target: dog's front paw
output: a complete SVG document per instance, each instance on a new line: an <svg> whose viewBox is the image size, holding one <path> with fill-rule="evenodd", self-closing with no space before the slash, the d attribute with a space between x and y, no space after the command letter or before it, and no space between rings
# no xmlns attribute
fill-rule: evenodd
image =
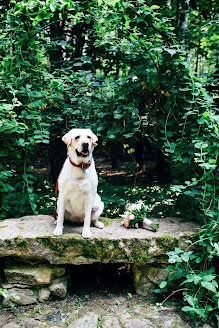
<svg viewBox="0 0 219 328"><path fill-rule="evenodd" d="M97 220L94 222L95 227L100 228L98 229L103 229L104 228L104 224L101 222Z"/></svg>
<svg viewBox="0 0 219 328"><path fill-rule="evenodd" d="M63 233L63 228L61 228L57 226L54 231L53 234L56 236L61 236Z"/></svg>
<svg viewBox="0 0 219 328"><path fill-rule="evenodd" d="M84 238L90 238L91 237L91 233L90 229L86 229L84 228L82 232L83 239Z"/></svg>

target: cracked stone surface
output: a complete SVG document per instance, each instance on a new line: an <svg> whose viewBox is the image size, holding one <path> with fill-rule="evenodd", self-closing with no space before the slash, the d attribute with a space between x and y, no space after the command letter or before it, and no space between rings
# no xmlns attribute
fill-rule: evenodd
<svg viewBox="0 0 219 328"><path fill-rule="evenodd" d="M186 240L199 230L199 226L197 224L176 218L157 219L156 221L160 223L160 227L156 233L143 229L125 229L118 220L111 220L107 219L109 224L102 229L91 227L91 231L92 235L90 239L85 239L81 236L82 226L64 225L64 236L53 236L54 224L54 220L50 216L44 215L38 215L36 216L27 216L17 219L8 219L0 221L0 257L13 256L28 259L35 259L46 260L52 264L88 264L96 262L109 263L152 263L154 262L165 263L165 252L172 250L177 246L183 246Z"/></svg>
<svg viewBox="0 0 219 328"><path fill-rule="evenodd" d="M120 328L198 328L217 328L216 323L211 322L205 324L196 320L195 322L190 319L186 313L181 312L177 303L170 306L160 306L147 301L144 297L138 296L133 294L131 299L125 294L116 294L109 296L99 292L88 295L86 294L80 296L74 295L69 295L65 300L55 301L50 301L33 306L31 305L23 307L15 308L13 312L8 309L3 309L1 314L4 319L0 321L0 327L27 328L35 327L42 328Z"/></svg>
<svg viewBox="0 0 219 328"><path fill-rule="evenodd" d="M87 327L92 328L97 328L98 322L98 315L95 313L91 313L87 314L81 318L70 324L67 328L83 328Z"/></svg>

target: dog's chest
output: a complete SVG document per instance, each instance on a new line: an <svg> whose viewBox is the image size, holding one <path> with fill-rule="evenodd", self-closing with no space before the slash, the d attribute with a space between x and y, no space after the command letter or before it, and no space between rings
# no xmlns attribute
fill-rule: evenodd
<svg viewBox="0 0 219 328"><path fill-rule="evenodd" d="M64 188L67 192L67 194L76 196L76 194L82 194L90 192L92 192L93 188L93 184L91 180L84 178L86 179L76 179L70 178L64 182Z"/></svg>

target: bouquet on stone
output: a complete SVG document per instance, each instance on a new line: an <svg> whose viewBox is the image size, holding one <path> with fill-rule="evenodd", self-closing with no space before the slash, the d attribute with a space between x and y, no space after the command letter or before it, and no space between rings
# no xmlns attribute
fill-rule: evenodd
<svg viewBox="0 0 219 328"><path fill-rule="evenodd" d="M143 202L139 201L139 202L131 204L132 203L127 203L125 207L125 211L123 215L120 216L123 217L123 224L126 228L130 228L132 227L137 228L142 227L142 228L151 230L155 232L159 229L159 224L148 219L147 218L147 209Z"/></svg>

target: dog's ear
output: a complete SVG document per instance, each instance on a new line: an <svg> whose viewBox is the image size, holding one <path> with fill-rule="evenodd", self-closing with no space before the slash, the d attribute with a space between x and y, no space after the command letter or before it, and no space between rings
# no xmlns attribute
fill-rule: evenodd
<svg viewBox="0 0 219 328"><path fill-rule="evenodd" d="M65 144L66 143L67 146L70 146L72 141L72 138L71 131L67 133L62 137L62 140Z"/></svg>
<svg viewBox="0 0 219 328"><path fill-rule="evenodd" d="M95 148L98 144L97 145L98 139L98 138L92 131L92 139L93 145Z"/></svg>

